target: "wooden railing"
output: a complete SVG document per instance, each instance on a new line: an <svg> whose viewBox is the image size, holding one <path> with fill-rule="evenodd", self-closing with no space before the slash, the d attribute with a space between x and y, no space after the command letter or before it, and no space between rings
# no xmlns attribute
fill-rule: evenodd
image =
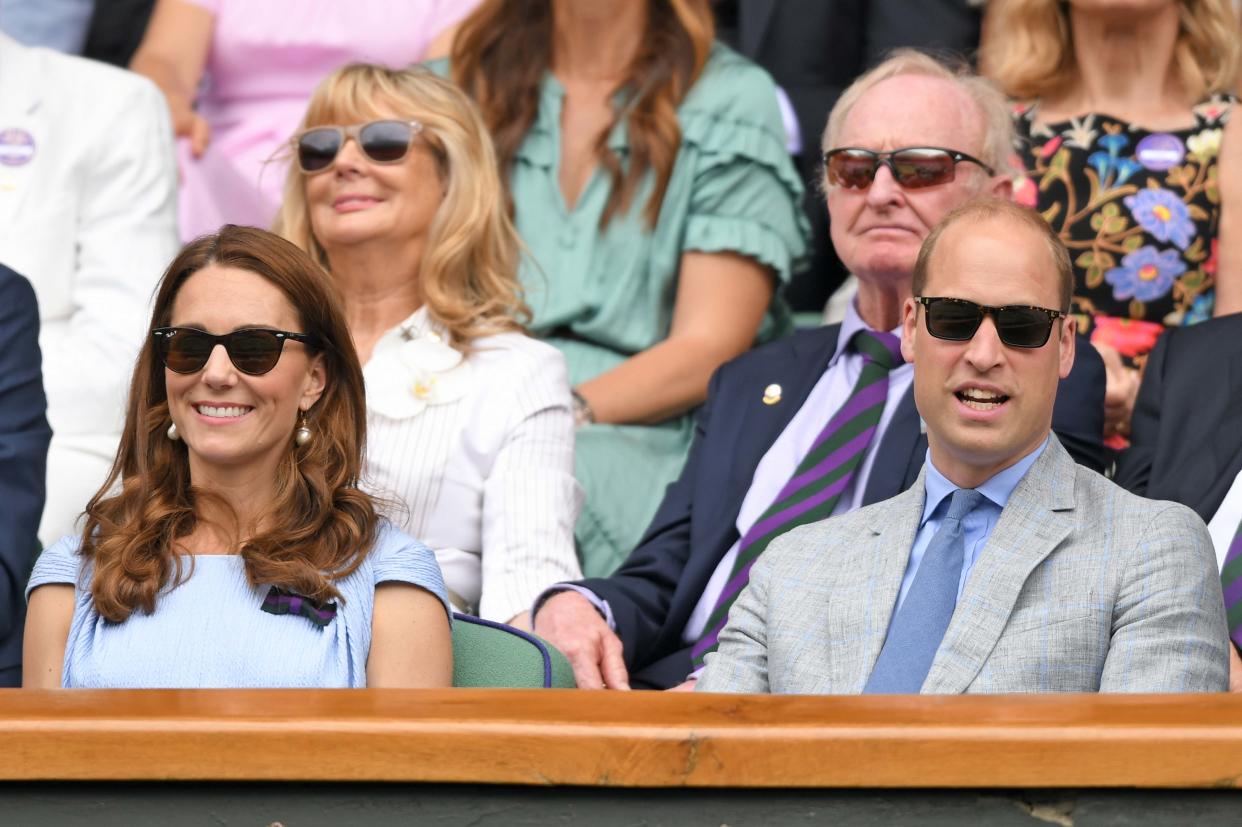
<svg viewBox="0 0 1242 827"><path fill-rule="evenodd" d="M402 781L669 787L1107 787L1236 788L1242 777L1242 697L1223 695L1161 696L814 697L459 689L455 690L32 691L0 690L0 780Z"/></svg>

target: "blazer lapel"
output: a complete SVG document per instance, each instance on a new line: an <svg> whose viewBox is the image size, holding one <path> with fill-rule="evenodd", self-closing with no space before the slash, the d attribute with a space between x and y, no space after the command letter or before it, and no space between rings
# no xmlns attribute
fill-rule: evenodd
<svg viewBox="0 0 1242 827"><path fill-rule="evenodd" d="M35 152L48 152L42 107L44 85L38 81L40 74L40 63L37 53L0 32L0 80L3 86L0 95L0 130L18 129L32 136L35 144ZM18 221L23 212L27 198L46 197L46 193L36 191L34 177L37 166L24 165L0 167L0 220L10 225Z"/></svg>
<svg viewBox="0 0 1242 827"><path fill-rule="evenodd" d="M829 686L826 691L833 694L855 694L861 692L873 668L886 636L922 513L925 493L924 478L921 473L912 487L896 497L874 506L867 537L858 542L846 542L845 553L832 563L838 573L834 581L844 585L834 589L829 599Z"/></svg>
<svg viewBox="0 0 1242 827"><path fill-rule="evenodd" d="M922 467L927 445L926 436L922 431L921 420L914 402L913 383L900 401L882 437L875 456L862 502L866 505L889 499L905 489L907 479L918 472L910 469Z"/></svg>
<svg viewBox="0 0 1242 827"><path fill-rule="evenodd" d="M1212 438L1213 450L1205 451L1203 460L1197 467L1184 462L1186 487L1193 488L1182 501L1199 511L1205 522L1209 521L1232 486L1242 466L1242 428L1225 426L1215 428ZM1237 342L1232 342L1216 351L1223 354L1230 345L1235 352L1229 356L1229 382L1226 391L1208 392L1220 406L1220 410L1209 414L1197 402L1195 412L1202 422L1213 422L1222 424L1242 422L1242 360L1237 359ZM1216 377L1204 372L1204 380L1209 388Z"/></svg>
<svg viewBox="0 0 1242 827"><path fill-rule="evenodd" d="M1053 434L1046 449L1014 491L970 575L922 690L929 694L958 694L964 692L987 660L1009 619L1028 576L1072 531L1076 469L1073 461Z"/></svg>
<svg viewBox="0 0 1242 827"><path fill-rule="evenodd" d="M730 473L727 492L721 503L733 503L734 514L750 489L756 467L795 415L801 410L813 388L823 375L836 349L840 326L834 325L806 334L801 334L785 343L789 350L758 364L752 381L743 390L744 398L719 399L713 404L730 406L734 411L713 413L713 420L736 413L735 448L730 459ZM764 400L766 388L773 384L780 386L783 394L777 404L767 404Z"/></svg>

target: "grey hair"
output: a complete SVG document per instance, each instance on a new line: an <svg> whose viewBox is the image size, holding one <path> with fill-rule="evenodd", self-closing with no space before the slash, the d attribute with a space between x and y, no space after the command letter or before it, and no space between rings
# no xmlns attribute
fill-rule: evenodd
<svg viewBox="0 0 1242 827"><path fill-rule="evenodd" d="M865 93L883 81L903 75L921 76L942 79L956 86L969 96L980 112L984 126L981 160L1000 174L1013 171L1010 158L1014 150L1015 134L1008 101L998 87L991 81L974 73L965 62L952 66L914 49L897 49L887 59L855 80L842 94L830 113L823 135L823 151L837 146L837 138L851 109Z"/></svg>

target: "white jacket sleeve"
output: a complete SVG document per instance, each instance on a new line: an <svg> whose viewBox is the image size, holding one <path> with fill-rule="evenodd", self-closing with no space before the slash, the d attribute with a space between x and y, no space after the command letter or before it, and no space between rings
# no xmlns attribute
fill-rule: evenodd
<svg viewBox="0 0 1242 827"><path fill-rule="evenodd" d="M141 77L110 71L96 79L83 72L84 82L75 95L108 95L108 106L92 105L88 123L64 125L94 133L80 170L73 238L74 267L70 300L73 308L68 318L45 325L41 338L49 418L56 435L120 432L125 396L134 361L149 320L149 307L157 280L178 250L176 185L177 180L171 123L164 99L153 84Z"/></svg>
<svg viewBox="0 0 1242 827"><path fill-rule="evenodd" d="M560 352L542 343L530 343L518 370L514 371L505 387L496 389L490 404L506 408L504 437L484 482L482 510L482 591L478 613L484 618L505 621L530 608L536 596L551 584L581 577L572 535L582 496L574 477L574 429L565 361Z"/></svg>

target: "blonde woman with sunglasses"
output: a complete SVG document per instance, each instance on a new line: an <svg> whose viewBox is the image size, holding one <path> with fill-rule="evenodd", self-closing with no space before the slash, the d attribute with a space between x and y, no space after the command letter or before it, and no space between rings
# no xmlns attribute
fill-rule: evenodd
<svg viewBox="0 0 1242 827"><path fill-rule="evenodd" d="M310 253L330 272L343 299L349 329L364 366L367 390L369 484L377 493L402 505L402 527L434 548L456 608L524 626L527 608L546 585L580 576L571 535L580 498L573 475L573 419L564 359L557 350L525 335L522 323L528 315L516 277L521 245L507 213L492 146L476 109L456 87L420 67L397 71L357 63L334 72L317 89L292 147L294 158L276 230Z"/></svg>

